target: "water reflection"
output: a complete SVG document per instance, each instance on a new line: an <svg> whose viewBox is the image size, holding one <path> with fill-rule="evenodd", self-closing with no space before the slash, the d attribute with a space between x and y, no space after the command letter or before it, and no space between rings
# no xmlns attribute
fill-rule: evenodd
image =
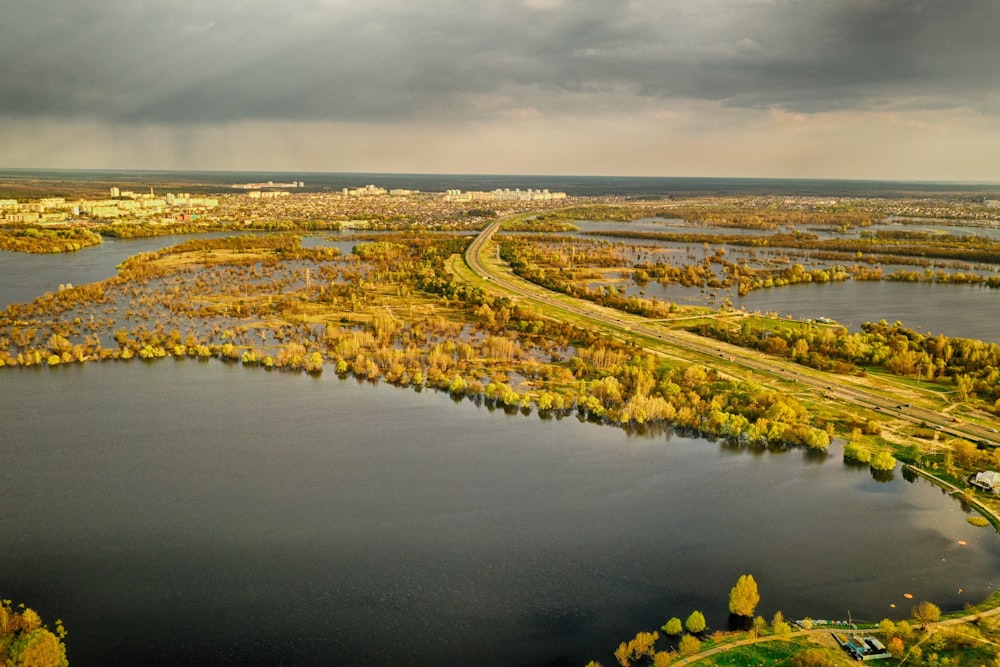
<svg viewBox="0 0 1000 667"><path fill-rule="evenodd" d="M874 468L870 468L872 478L877 482L882 483L891 483L895 478L895 470L881 470Z"/></svg>

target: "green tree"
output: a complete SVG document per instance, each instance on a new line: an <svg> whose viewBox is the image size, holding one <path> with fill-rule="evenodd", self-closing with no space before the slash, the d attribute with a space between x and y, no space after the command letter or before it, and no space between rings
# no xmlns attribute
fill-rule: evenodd
<svg viewBox="0 0 1000 667"><path fill-rule="evenodd" d="M921 601L914 607L912 615L915 621L921 624L922 627L926 627L928 624L937 622L940 618L941 612L939 608L933 603L926 601Z"/></svg>
<svg viewBox="0 0 1000 667"><path fill-rule="evenodd" d="M893 637L897 631L896 625L890 618L885 618L881 620L878 626L879 631L882 635L885 641L887 641Z"/></svg>
<svg viewBox="0 0 1000 667"><path fill-rule="evenodd" d="M668 667L673 661L677 653L670 651L657 651L653 657L653 667Z"/></svg>
<svg viewBox="0 0 1000 667"><path fill-rule="evenodd" d="M951 445L953 452L953 457L956 464L961 467L971 467L974 463L978 453L977 448L975 444L967 440L959 438L953 441Z"/></svg>
<svg viewBox="0 0 1000 667"><path fill-rule="evenodd" d="M672 617L661 628L667 636L677 636L683 633L683 626L681 620L677 617Z"/></svg>
<svg viewBox="0 0 1000 667"><path fill-rule="evenodd" d="M870 463L872 457L871 452L856 443L852 442L845 445L843 452L844 461L855 461L859 463Z"/></svg>
<svg viewBox="0 0 1000 667"><path fill-rule="evenodd" d="M681 655L688 656L693 655L699 652L701 648L701 641L692 635L688 634L682 637L679 643L678 650Z"/></svg>
<svg viewBox="0 0 1000 667"><path fill-rule="evenodd" d="M3 664L8 664L12 667L68 667L65 650L65 645L51 632L44 628L38 628L28 632L20 634L11 644L9 649L10 661Z"/></svg>
<svg viewBox="0 0 1000 667"><path fill-rule="evenodd" d="M813 449L825 450L829 447L830 441L830 436L826 431L810 427L805 431L803 440L805 445Z"/></svg>
<svg viewBox="0 0 1000 667"><path fill-rule="evenodd" d="M775 612L772 622L772 630L775 635L782 637L786 636L791 633L791 627L789 623L785 621L782 613L780 610Z"/></svg>
<svg viewBox="0 0 1000 667"><path fill-rule="evenodd" d="M729 611L735 615L752 618L756 607L760 600L760 596L758 591L758 587L752 575L746 574L740 576L730 592L729 601Z"/></svg>
<svg viewBox="0 0 1000 667"><path fill-rule="evenodd" d="M685 628L689 633L696 634L703 632L707 627L705 618L701 611L695 610L688 617L685 622Z"/></svg>
<svg viewBox="0 0 1000 667"><path fill-rule="evenodd" d="M882 451L875 455L870 464L873 469L883 471L893 470L896 464L896 460L889 451Z"/></svg>
<svg viewBox="0 0 1000 667"><path fill-rule="evenodd" d="M958 396L961 401L968 401L974 393L975 382L975 378L963 374L961 375L956 375L954 379Z"/></svg>

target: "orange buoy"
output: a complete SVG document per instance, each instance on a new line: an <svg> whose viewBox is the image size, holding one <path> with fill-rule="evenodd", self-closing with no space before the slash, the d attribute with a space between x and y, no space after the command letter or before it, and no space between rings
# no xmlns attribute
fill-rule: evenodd
<svg viewBox="0 0 1000 667"><path fill-rule="evenodd" d="M913 597L913 595L909 593L905 593L904 592L903 597L907 599L912 599Z"/></svg>

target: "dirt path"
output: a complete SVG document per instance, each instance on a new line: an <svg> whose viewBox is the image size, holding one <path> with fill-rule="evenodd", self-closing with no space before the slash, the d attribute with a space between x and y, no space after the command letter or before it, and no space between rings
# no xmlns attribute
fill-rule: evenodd
<svg viewBox="0 0 1000 667"><path fill-rule="evenodd" d="M818 644L837 647L837 643L830 641L825 641L823 634L831 638L834 631L846 632L843 629L825 627L806 630L798 630L783 636L775 635L757 638L749 638L740 640L711 648L692 656L687 657L672 663L673 666L692 665L711 656L728 651L736 647L775 641L784 641L797 638L806 638ZM931 635L940 628L976 621L981 618L1000 614L1000 606L988 610L942 621L929 625L927 629L927 636Z"/></svg>

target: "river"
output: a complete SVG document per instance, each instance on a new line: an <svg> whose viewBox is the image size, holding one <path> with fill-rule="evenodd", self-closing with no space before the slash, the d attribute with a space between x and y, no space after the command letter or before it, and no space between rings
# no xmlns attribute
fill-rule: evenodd
<svg viewBox="0 0 1000 667"><path fill-rule="evenodd" d="M802 451L748 452L693 438L631 435L614 428L493 411L428 390L421 393L349 380L253 370L216 361L166 360L0 371L0 420L4 425L0 482L0 592L66 622L72 664L130 665L371 664L581 665L593 658L610 665L618 642L700 608L713 629L726 627L728 590L742 572L753 573L761 588L760 614L818 618L906 616L916 600L930 599L948 611L983 599L997 583L1000 543L993 529L972 527L958 502L922 480L875 482L867 469L845 466L836 448L821 457Z"/></svg>

